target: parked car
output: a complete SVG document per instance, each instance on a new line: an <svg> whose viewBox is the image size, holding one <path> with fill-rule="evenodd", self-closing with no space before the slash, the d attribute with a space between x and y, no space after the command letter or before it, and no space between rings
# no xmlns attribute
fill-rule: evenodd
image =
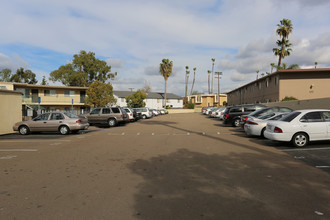
<svg viewBox="0 0 330 220"><path fill-rule="evenodd" d="M255 105L251 105L245 105L231 106L227 107L224 113L224 117L223 122L225 124L230 124L235 127L238 127L240 124L240 119L242 115L246 115L257 110L266 107L263 105L258 105L260 104Z"/></svg>
<svg viewBox="0 0 330 220"><path fill-rule="evenodd" d="M292 142L295 147L304 147L311 141L326 140L330 140L330 110L316 109L312 110L300 110L290 113L284 117L277 121L268 122L264 135L267 139L278 141Z"/></svg>
<svg viewBox="0 0 330 220"><path fill-rule="evenodd" d="M223 108L215 108L212 112L210 116L211 117L215 118L219 118L220 116L219 112L223 111L225 109Z"/></svg>
<svg viewBox="0 0 330 220"><path fill-rule="evenodd" d="M116 125L121 123L125 123L129 121L129 117L125 110L123 108L119 107L100 107L94 109L86 116L90 125L95 125L93 124L102 125L107 125L110 127L116 126Z"/></svg>
<svg viewBox="0 0 330 220"><path fill-rule="evenodd" d="M250 116L248 120L246 122L244 126L244 130L247 135L259 136L263 137L264 135L264 131L266 130L267 122L270 121L274 121L278 120L288 114L288 112L282 113L284 112L273 112L268 114L256 117L252 117Z"/></svg>
<svg viewBox="0 0 330 220"><path fill-rule="evenodd" d="M87 130L89 126L87 119L76 115L69 112L51 112L42 114L31 120L18 122L13 126L13 130L18 132L22 135L26 135L32 132L38 132L55 131L59 132L64 135L68 134L71 132L75 133L81 130Z"/></svg>
<svg viewBox="0 0 330 220"><path fill-rule="evenodd" d="M137 112L135 109L131 109L133 113L134 120L137 121L141 119L142 119L142 117L141 112Z"/></svg>
<svg viewBox="0 0 330 220"><path fill-rule="evenodd" d="M258 118L259 117L263 115L267 115L274 112L292 112L293 110L289 108L285 107L281 107L275 106L277 107L268 107L262 108L251 113L247 115L242 115L241 117L240 124L243 128L247 120L248 120L252 117Z"/></svg>
<svg viewBox="0 0 330 220"><path fill-rule="evenodd" d="M141 113L141 115L143 119L150 118L153 116L150 114L150 112L149 108L134 108L136 111L137 112Z"/></svg>
<svg viewBox="0 0 330 220"><path fill-rule="evenodd" d="M126 112L128 116L130 122L131 121L135 121L135 119L133 115L133 110L129 108L123 108Z"/></svg>

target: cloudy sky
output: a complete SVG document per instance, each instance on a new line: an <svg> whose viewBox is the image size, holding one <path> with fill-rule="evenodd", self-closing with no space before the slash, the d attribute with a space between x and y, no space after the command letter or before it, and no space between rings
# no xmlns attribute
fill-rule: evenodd
<svg viewBox="0 0 330 220"><path fill-rule="evenodd" d="M72 60L74 54L78 54L80 50L93 51L97 58L107 61L113 72L118 72L118 76L111 82L116 90L141 89L146 83L151 86L153 92L164 92L164 80L159 71L159 65L164 57L173 61L174 67L173 75L168 79L168 92L184 96L185 65L191 68L189 92L193 76L192 69L197 67L194 91L207 92L207 71L212 69L211 58L215 58L215 71L223 72L220 86L223 93L256 79L256 70L263 72L270 72L270 63L277 63L277 59L272 52L272 48L276 47L276 26L284 18L291 19L293 26L293 32L290 36L293 51L290 57L283 59L286 64L298 64L304 68L313 68L316 60L318 67L330 67L330 0L181 0L120 0L12 0L2 1L0 9L0 69L11 68L14 72L20 67L31 70L36 74L40 84L43 75L49 78L49 73ZM217 92L217 80L214 79L214 91Z"/></svg>

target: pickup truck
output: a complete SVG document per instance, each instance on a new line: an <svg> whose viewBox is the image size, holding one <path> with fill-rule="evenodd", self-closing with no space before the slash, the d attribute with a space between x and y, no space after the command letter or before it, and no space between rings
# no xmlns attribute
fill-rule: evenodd
<svg viewBox="0 0 330 220"><path fill-rule="evenodd" d="M129 118L126 112L120 107L100 107L94 109L87 115L86 116L90 125L108 125L109 127L113 127L121 123L125 123L129 121Z"/></svg>

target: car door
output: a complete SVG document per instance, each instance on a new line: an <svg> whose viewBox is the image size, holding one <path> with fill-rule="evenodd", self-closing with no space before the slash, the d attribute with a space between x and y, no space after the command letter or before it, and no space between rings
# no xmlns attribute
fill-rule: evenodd
<svg viewBox="0 0 330 220"><path fill-rule="evenodd" d="M309 136L309 139L312 140L321 140L326 139L327 135L327 127L325 121L323 120L323 116L322 112L316 111L318 112L310 112L301 117L300 122L302 130L306 132Z"/></svg>
<svg viewBox="0 0 330 220"><path fill-rule="evenodd" d="M63 117L62 113L52 113L48 122L48 127L46 128L50 131L57 131L59 127L60 123L61 125L64 119L64 115Z"/></svg>
<svg viewBox="0 0 330 220"><path fill-rule="evenodd" d="M43 114L42 114L35 118L33 120L29 125L30 130L33 131L47 131L48 121L50 114L51 113L45 113Z"/></svg>
<svg viewBox="0 0 330 220"><path fill-rule="evenodd" d="M100 115L100 119L102 123L108 123L108 120L111 114L111 112L110 108L102 108L102 114Z"/></svg>
<svg viewBox="0 0 330 220"><path fill-rule="evenodd" d="M327 129L327 139L330 139L330 111L325 111L323 112L322 113Z"/></svg>
<svg viewBox="0 0 330 220"><path fill-rule="evenodd" d="M100 111L101 109L99 108L95 108L97 109L93 109L87 117L88 118L88 122L94 124L95 124L99 123L99 119L98 121L100 115Z"/></svg>

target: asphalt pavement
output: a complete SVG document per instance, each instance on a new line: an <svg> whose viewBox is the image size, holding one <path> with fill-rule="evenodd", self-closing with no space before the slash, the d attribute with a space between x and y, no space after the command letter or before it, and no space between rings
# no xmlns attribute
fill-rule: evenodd
<svg viewBox="0 0 330 220"><path fill-rule="evenodd" d="M16 134L0 136L0 219L160 219L309 219L330 219L330 183L329 168L330 142L313 143L305 149L295 149L290 145L252 137L247 137L242 130L222 125L220 121L208 118L198 113L189 114L173 114L161 116L113 128L104 128L92 127L86 132L64 136L52 133L34 134L23 136Z"/></svg>

